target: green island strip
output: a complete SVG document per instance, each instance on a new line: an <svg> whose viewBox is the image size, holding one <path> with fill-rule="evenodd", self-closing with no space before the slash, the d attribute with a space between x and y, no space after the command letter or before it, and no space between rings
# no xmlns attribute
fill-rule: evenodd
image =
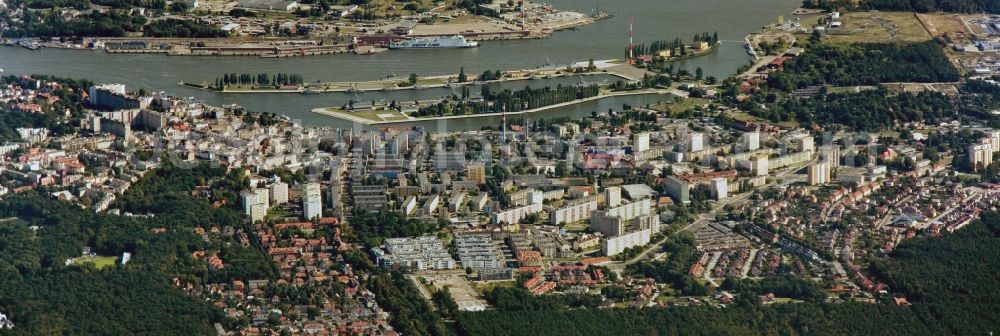
<svg viewBox="0 0 1000 336"><path fill-rule="evenodd" d="M491 117L495 117L504 115L513 116L534 113L556 108L568 106L606 98L653 94L677 94L675 90L661 89L642 89L644 90L627 91L604 93L594 96L551 105L520 111L457 115L413 117L392 109L380 110L367 109L356 111L350 111L337 107L328 107L314 108L311 112L339 118L368 125L381 125L408 122L461 119Z"/></svg>

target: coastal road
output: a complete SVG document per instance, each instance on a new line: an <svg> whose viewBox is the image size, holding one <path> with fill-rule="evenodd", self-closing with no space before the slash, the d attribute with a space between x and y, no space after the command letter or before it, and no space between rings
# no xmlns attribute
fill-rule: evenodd
<svg viewBox="0 0 1000 336"><path fill-rule="evenodd" d="M781 55L766 55L761 57L757 56L754 65L747 71L742 73L737 77L744 78L754 73L759 68L771 62ZM796 41L797 41L793 35L792 40L790 45L795 45ZM756 52L754 55L756 56Z"/></svg>
<svg viewBox="0 0 1000 336"><path fill-rule="evenodd" d="M779 56L772 55L767 56L759 57L752 67L748 70L738 75L738 77L743 78L747 77L755 73L757 69L768 64L776 59Z"/></svg>

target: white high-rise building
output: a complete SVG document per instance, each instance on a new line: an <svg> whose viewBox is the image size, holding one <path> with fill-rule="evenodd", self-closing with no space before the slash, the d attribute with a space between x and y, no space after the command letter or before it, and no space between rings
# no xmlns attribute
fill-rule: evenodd
<svg viewBox="0 0 1000 336"><path fill-rule="evenodd" d="M119 95L127 95L126 86L123 84L103 84L99 85L93 86L89 88L89 97L91 105L98 105L100 102L99 96L100 97L99 91L104 91L112 94Z"/></svg>
<svg viewBox="0 0 1000 336"><path fill-rule="evenodd" d="M979 167L985 167L992 163L993 145L988 141L980 141L982 142L969 145L968 150L970 163L974 171L978 170Z"/></svg>
<svg viewBox="0 0 1000 336"><path fill-rule="evenodd" d="M550 224L557 225L565 223L571 223L584 220L588 218L594 210L597 210L598 206L596 201L592 200L587 202L565 206L560 208L553 209L549 211L549 215Z"/></svg>
<svg viewBox="0 0 1000 336"><path fill-rule="evenodd" d="M266 207L269 208L271 204L270 193L269 189L263 188L258 188L253 191L253 193L257 195L258 201Z"/></svg>
<svg viewBox="0 0 1000 336"><path fill-rule="evenodd" d="M270 197L273 204L282 204L288 202L289 191L289 187L287 183L282 182L273 183L270 187Z"/></svg>
<svg viewBox="0 0 1000 336"><path fill-rule="evenodd" d="M767 156L762 155L758 155L750 159L750 169L754 174L756 176L766 176L769 170L768 166L769 160Z"/></svg>
<svg viewBox="0 0 1000 336"><path fill-rule="evenodd" d="M810 152L815 151L814 144L814 138L809 135L805 135L792 139L792 145L796 151L801 152Z"/></svg>
<svg viewBox="0 0 1000 336"><path fill-rule="evenodd" d="M820 161L809 166L808 171L809 185L820 185L832 182L831 181L831 165L824 161Z"/></svg>
<svg viewBox="0 0 1000 336"><path fill-rule="evenodd" d="M620 253L629 248L646 245L651 241L653 230L649 229L645 229L613 237L609 237L601 241L601 247L602 253L606 256L613 256Z"/></svg>
<svg viewBox="0 0 1000 336"><path fill-rule="evenodd" d="M752 151L756 150L760 148L760 133L755 131L751 132L744 133L741 138L743 147L748 151Z"/></svg>
<svg viewBox="0 0 1000 336"><path fill-rule="evenodd" d="M403 203L400 210L403 214L408 216L413 213L416 207L417 202L416 201L416 197L414 196L409 196Z"/></svg>
<svg viewBox="0 0 1000 336"><path fill-rule="evenodd" d="M424 204L423 209L425 214L431 214L435 213L439 205L440 199L439 195L433 195L426 200Z"/></svg>
<svg viewBox="0 0 1000 336"><path fill-rule="evenodd" d="M648 150L650 146L650 134L646 132L642 132L644 133L639 133L633 134L633 149L632 147L633 152L642 152Z"/></svg>
<svg viewBox="0 0 1000 336"><path fill-rule="evenodd" d="M538 190L533 190L527 194L527 200L528 204L542 204L544 201L544 194L542 191Z"/></svg>
<svg viewBox="0 0 1000 336"><path fill-rule="evenodd" d="M321 190L319 184L315 183L312 183L305 185L302 198L303 217L308 220L318 217L322 217L322 204Z"/></svg>
<svg viewBox="0 0 1000 336"><path fill-rule="evenodd" d="M712 193L718 201L724 199L728 197L728 179L721 177L720 178L716 178L712 180L710 185Z"/></svg>
<svg viewBox="0 0 1000 336"><path fill-rule="evenodd" d="M686 145L687 143L687 148L688 152L695 152L700 151L704 149L703 142L703 133L692 132L687 134Z"/></svg>
<svg viewBox="0 0 1000 336"><path fill-rule="evenodd" d="M621 205L621 188L617 186L613 186L611 187L607 187L605 190L606 201L609 208L617 207Z"/></svg>
<svg viewBox="0 0 1000 336"><path fill-rule="evenodd" d="M251 191L245 192L240 195L244 213L249 216L252 222L256 222L264 219L268 208L268 201L266 196L266 189L264 194L260 193L256 191L250 192Z"/></svg>
<svg viewBox="0 0 1000 336"><path fill-rule="evenodd" d="M992 146L992 150L994 153L999 152L1000 152L1000 131L998 131L994 130L987 133L990 140L990 142Z"/></svg>

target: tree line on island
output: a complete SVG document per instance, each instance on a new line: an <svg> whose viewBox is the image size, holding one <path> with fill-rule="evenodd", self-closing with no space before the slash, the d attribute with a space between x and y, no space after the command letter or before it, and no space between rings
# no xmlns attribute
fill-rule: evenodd
<svg viewBox="0 0 1000 336"><path fill-rule="evenodd" d="M565 86L559 85L555 88L549 87L534 89L527 87L518 91L506 90L496 92L488 86L482 86L481 91L482 100L478 101L469 100L469 90L463 90L461 99L454 101L443 101L433 105L422 107L413 114L418 117L433 116L475 114L509 112L517 112L598 96L600 92L599 85L579 86Z"/></svg>
<svg viewBox="0 0 1000 336"><path fill-rule="evenodd" d="M671 57L687 56L688 52L689 44L684 43L680 37L673 40L659 40L648 43L640 43L633 46L633 51L634 55L651 55L655 56L662 51L671 51ZM711 34L704 32L694 36L692 42L697 44L703 42L708 43L711 47L719 42L717 31Z"/></svg>
<svg viewBox="0 0 1000 336"><path fill-rule="evenodd" d="M500 80L504 74L499 70L495 70L491 71L486 69L483 73L476 77L476 81L487 81ZM458 75L456 79L457 83L465 83L470 81L469 77L466 73L464 67L461 67ZM415 85L414 81L411 85Z"/></svg>
<svg viewBox="0 0 1000 336"><path fill-rule="evenodd" d="M215 79L215 89L221 89L227 86L231 86L240 85L245 86L249 85L261 87L266 86L301 85L305 83L302 75L296 74L292 74L278 73L271 75L265 73L255 74L243 73L239 74L233 73L228 73L219 78Z"/></svg>

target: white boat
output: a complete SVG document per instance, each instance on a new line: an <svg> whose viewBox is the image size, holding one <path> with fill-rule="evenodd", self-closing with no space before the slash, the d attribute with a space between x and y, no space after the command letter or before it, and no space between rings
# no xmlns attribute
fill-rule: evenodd
<svg viewBox="0 0 1000 336"><path fill-rule="evenodd" d="M421 38L414 38L390 43L389 49L420 49L443 48L470 48L478 46L478 42L466 40L464 36L460 35L456 35L452 36L435 37Z"/></svg>

